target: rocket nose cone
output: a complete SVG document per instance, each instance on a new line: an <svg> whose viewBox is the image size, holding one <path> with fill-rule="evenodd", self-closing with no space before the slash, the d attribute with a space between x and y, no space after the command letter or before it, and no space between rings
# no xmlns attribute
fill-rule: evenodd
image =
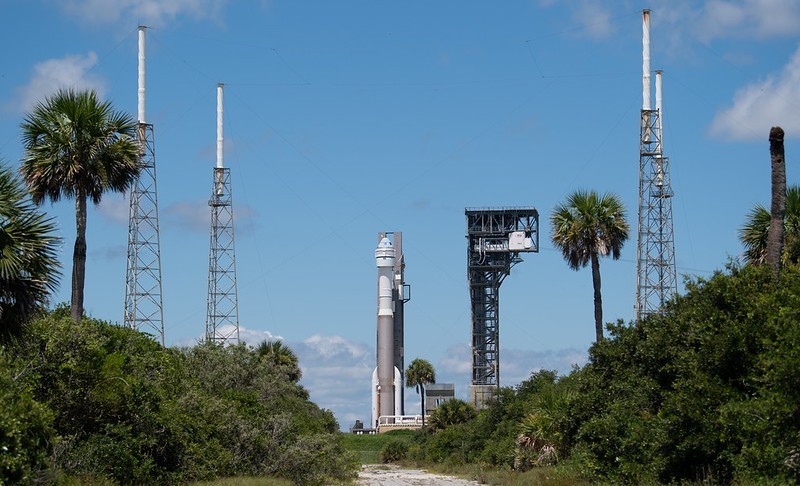
<svg viewBox="0 0 800 486"><path fill-rule="evenodd" d="M389 248L393 247L392 243L391 242L387 237L383 237L380 241L378 245L378 248Z"/></svg>

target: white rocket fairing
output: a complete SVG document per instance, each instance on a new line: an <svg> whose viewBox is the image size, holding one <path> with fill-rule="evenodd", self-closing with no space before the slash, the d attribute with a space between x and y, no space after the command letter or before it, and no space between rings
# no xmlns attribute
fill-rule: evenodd
<svg viewBox="0 0 800 486"><path fill-rule="evenodd" d="M395 346L394 339L394 269L396 262L396 251L388 237L382 237L375 251L375 255L378 272L377 346L377 365L372 378L372 426L377 427L379 416L393 416L399 414L402 409L402 389L403 385L400 371L394 365Z"/></svg>

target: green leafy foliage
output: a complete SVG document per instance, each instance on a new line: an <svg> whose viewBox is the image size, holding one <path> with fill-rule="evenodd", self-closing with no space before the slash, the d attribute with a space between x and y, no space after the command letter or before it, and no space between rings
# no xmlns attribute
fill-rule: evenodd
<svg viewBox="0 0 800 486"><path fill-rule="evenodd" d="M747 266L687 284L687 294L668 307L663 315L656 315L627 327L620 323L611 327L612 339L594 346L590 353L590 363L574 377L579 383L580 397L574 410L580 424L574 439L589 475L613 481L637 482L708 481L800 481L796 466L792 467L790 459L800 444L800 397L796 385L799 381L800 354L796 349L800 336L800 276L796 270L788 271L775 283L766 269Z"/></svg>
<svg viewBox="0 0 800 486"><path fill-rule="evenodd" d="M57 287L60 277L60 265L57 259L58 246L61 240L56 236L56 226L53 220L38 212L30 199L22 181L5 164L0 164L0 342L10 340L19 335L24 324L36 314L38 310L46 304L50 293Z"/></svg>
<svg viewBox="0 0 800 486"><path fill-rule="evenodd" d="M795 484L800 482L800 274L798 266L787 266L776 281L768 268L750 265L743 267L732 266L710 277L687 282L685 295L668 305L662 313L631 324L609 324L610 338L596 343L590 350L589 364L563 377L547 371L538 372L515 388L500 388L497 398L471 420L439 429L427 428L416 433L410 455L415 459L450 465L472 463L517 470L557 463L550 471L577 480L576 473L590 482L640 484L682 483Z"/></svg>
<svg viewBox="0 0 800 486"><path fill-rule="evenodd" d="M0 410L0 483L28 484L38 479L47 467L47 452L48 444L53 438L52 415L48 409L34 400L28 387L18 379L16 370L13 370L5 353L0 351Z"/></svg>
<svg viewBox="0 0 800 486"><path fill-rule="evenodd" d="M406 459L409 451L409 446L406 440L394 439L386 444L381 450L380 455L381 462L386 463L397 462Z"/></svg>
<svg viewBox="0 0 800 486"><path fill-rule="evenodd" d="M143 333L86 318L76 325L64 308L32 323L24 340L6 350L10 373L16 376L16 411L29 407L28 420L41 425L34 437L43 456L26 459L28 466L18 466L15 475L43 469L44 456L51 456L50 477L64 476L85 480L143 484L170 483L243 475L283 477L297 484L317 484L354 478L355 460L343 449L333 414L311 403L305 390L289 377L285 366L263 356L244 345L224 347L211 344L182 349L165 349ZM12 474L3 472L0 482ZM43 409L37 416L33 405Z"/></svg>
<svg viewBox="0 0 800 486"><path fill-rule="evenodd" d="M476 412L473 406L464 400L456 399L450 399L441 404L438 408L433 411L430 417L430 427L435 430L442 430L450 426L468 422L476 416Z"/></svg>

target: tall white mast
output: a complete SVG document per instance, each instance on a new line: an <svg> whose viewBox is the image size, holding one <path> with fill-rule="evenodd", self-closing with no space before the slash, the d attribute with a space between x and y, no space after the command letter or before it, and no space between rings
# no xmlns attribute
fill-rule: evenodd
<svg viewBox="0 0 800 486"><path fill-rule="evenodd" d="M153 126L146 122L145 107L146 92L145 26L138 27L138 115L137 138L140 147L141 169L130 191L128 246L124 324L129 327L151 333L164 345L163 307L160 259L160 241L158 215L156 171Z"/></svg>
<svg viewBox="0 0 800 486"><path fill-rule="evenodd" d="M643 12L643 22L642 26L643 30L643 62L642 66L643 70L643 99L642 110L651 110L651 93L650 70L650 11L646 9Z"/></svg>
<svg viewBox="0 0 800 486"><path fill-rule="evenodd" d="M146 75L145 58L145 26L139 26L138 29L138 122L143 124L146 123L145 112Z"/></svg>
<svg viewBox="0 0 800 486"><path fill-rule="evenodd" d="M223 83L217 83L217 142L216 165L218 169L224 168L224 134L223 123L224 119L223 110Z"/></svg>

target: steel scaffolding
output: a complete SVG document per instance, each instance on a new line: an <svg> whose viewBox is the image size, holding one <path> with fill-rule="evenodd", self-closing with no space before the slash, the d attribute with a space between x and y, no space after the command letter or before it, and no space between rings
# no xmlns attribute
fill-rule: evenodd
<svg viewBox="0 0 800 486"><path fill-rule="evenodd" d="M640 320L650 314L659 313L663 305L677 293L677 287L672 210L672 192L669 173L669 159L663 155L660 110L641 110L639 180L636 316Z"/></svg>
<svg viewBox="0 0 800 486"><path fill-rule="evenodd" d="M205 340L222 344L239 342L238 300L237 291L234 229L232 199L230 177L230 169L217 167L213 171L212 195L209 201L211 209L211 224L206 329Z"/></svg>
<svg viewBox="0 0 800 486"><path fill-rule="evenodd" d="M156 173L153 128L151 124L139 123L137 133L141 151L142 169L134 184L130 194L128 244L127 257L124 326L153 334L163 346L165 341L164 336L159 230Z"/></svg>
<svg viewBox="0 0 800 486"><path fill-rule="evenodd" d="M495 395L500 384L499 371L499 287L514 265L522 261L520 252L539 252L539 216L536 208L476 209L466 209L468 249L467 254L472 326L472 374L470 396L472 403L481 409L488 399Z"/></svg>

